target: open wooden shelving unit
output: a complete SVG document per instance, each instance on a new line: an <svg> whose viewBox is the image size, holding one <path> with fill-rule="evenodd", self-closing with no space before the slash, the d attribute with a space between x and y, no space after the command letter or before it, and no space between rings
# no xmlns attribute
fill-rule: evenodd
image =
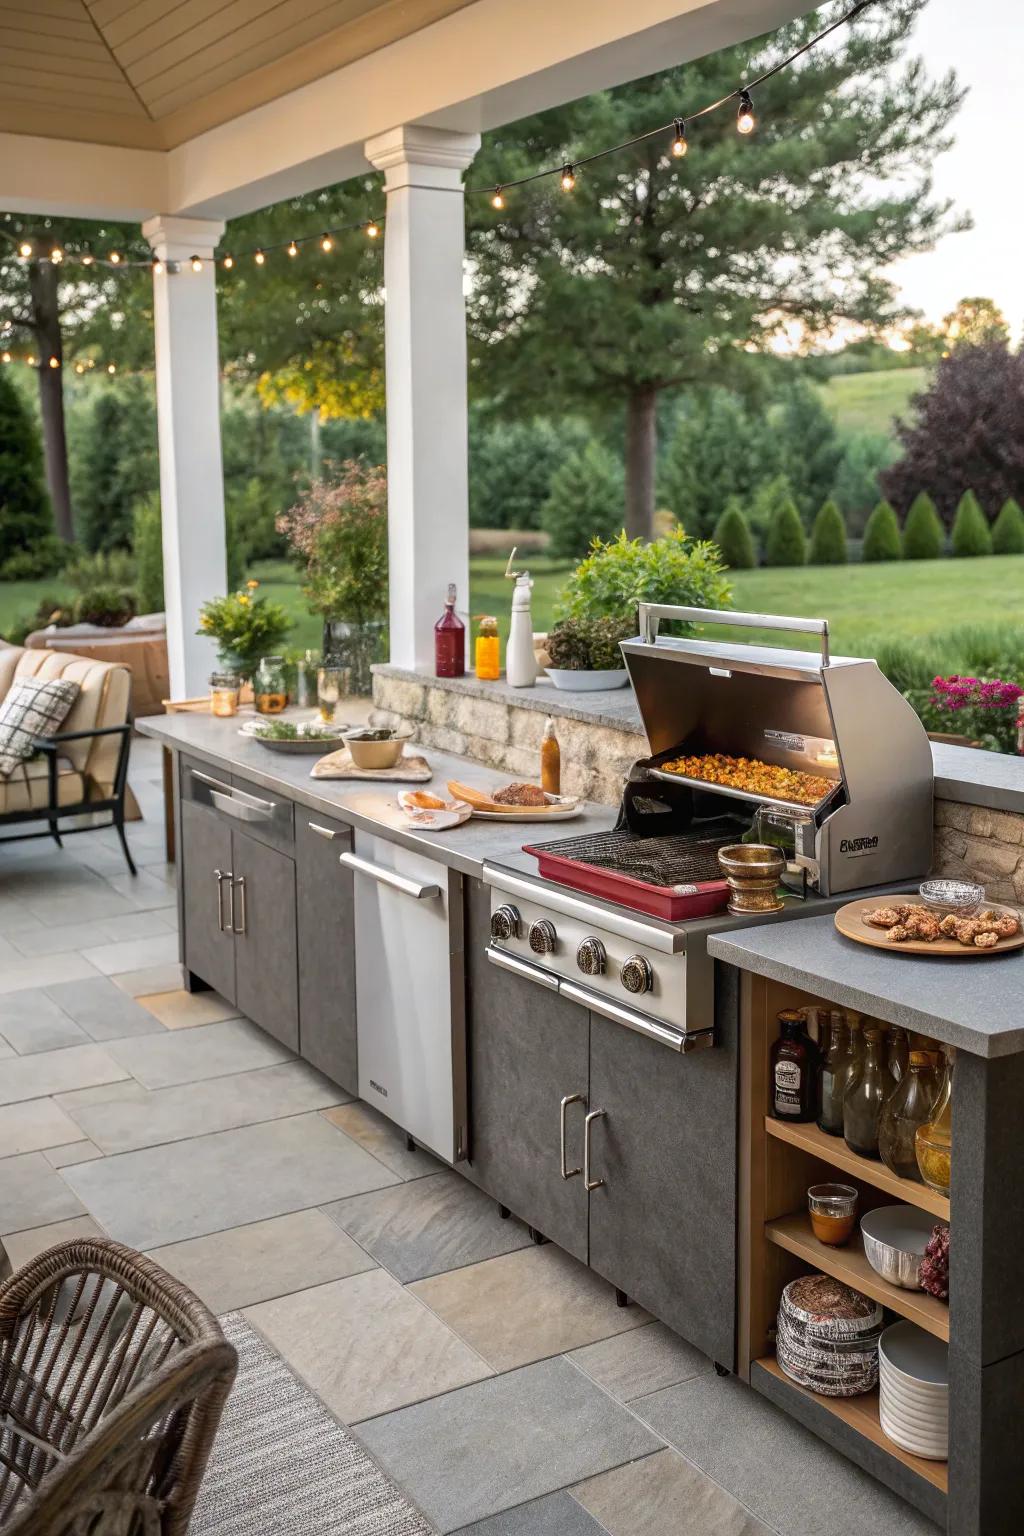
<svg viewBox="0 0 1024 1536"><path fill-rule="evenodd" d="M861 1183L867 1183L904 1203L911 1204L948 1222L950 1214L950 1200L921 1183L894 1175L883 1163L870 1160L850 1150L842 1138L825 1133L814 1123L792 1124L765 1116L765 1129L768 1135L800 1148L812 1156L821 1158Z"/></svg>

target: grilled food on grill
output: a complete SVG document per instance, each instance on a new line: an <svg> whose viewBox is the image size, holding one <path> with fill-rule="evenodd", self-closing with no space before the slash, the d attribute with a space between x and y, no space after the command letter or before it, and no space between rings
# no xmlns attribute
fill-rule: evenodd
<svg viewBox="0 0 1024 1536"><path fill-rule="evenodd" d="M834 780L744 757L737 758L724 754L681 756L659 764L663 771L772 799L793 801L807 805L817 805L835 786Z"/></svg>

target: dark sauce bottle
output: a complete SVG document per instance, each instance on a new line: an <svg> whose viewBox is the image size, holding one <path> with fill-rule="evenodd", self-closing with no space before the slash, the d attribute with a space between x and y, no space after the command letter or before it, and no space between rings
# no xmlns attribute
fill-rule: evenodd
<svg viewBox="0 0 1024 1536"><path fill-rule="evenodd" d="M817 1113L817 1099L818 1055L817 1046L808 1033L804 1013L798 1010L784 1010L777 1015L781 1034L772 1046L770 1056L770 1112L774 1118L798 1122L814 1121Z"/></svg>

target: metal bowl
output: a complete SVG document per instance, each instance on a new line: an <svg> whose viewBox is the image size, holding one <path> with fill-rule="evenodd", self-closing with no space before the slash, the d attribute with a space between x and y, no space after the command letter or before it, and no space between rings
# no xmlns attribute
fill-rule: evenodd
<svg viewBox="0 0 1024 1536"><path fill-rule="evenodd" d="M785 856L780 849L770 845L740 843L718 849L718 861L727 879L730 890L729 912L736 914L764 913L782 910L783 904L777 894L778 883L786 866Z"/></svg>
<svg viewBox="0 0 1024 1536"><path fill-rule="evenodd" d="M860 1225L866 1257L874 1270L886 1281L902 1288L919 1291L921 1262L934 1227L938 1224L933 1216L912 1206L901 1204L878 1207L862 1216Z"/></svg>
<svg viewBox="0 0 1024 1536"><path fill-rule="evenodd" d="M926 907L937 914L967 917L978 911L985 898L984 886L975 883L948 879L936 879L923 882L919 887L919 894Z"/></svg>

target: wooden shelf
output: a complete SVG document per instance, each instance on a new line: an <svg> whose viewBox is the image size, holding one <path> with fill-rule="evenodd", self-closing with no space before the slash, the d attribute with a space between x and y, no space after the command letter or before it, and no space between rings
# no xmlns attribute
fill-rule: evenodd
<svg viewBox="0 0 1024 1536"><path fill-rule="evenodd" d="M948 1464L917 1457L903 1450L886 1436L879 1423L878 1390L850 1398L832 1398L813 1393L790 1380L780 1368L774 1355L758 1359L756 1364L785 1385L790 1391L802 1395L832 1414L934 1486L943 1494L948 1494Z"/></svg>
<svg viewBox="0 0 1024 1536"><path fill-rule="evenodd" d="M822 1243L814 1236L808 1213L802 1211L765 1223L765 1235L769 1242L790 1252L809 1265L830 1275L881 1303L946 1342L950 1335L948 1305L922 1291L914 1291L895 1286L882 1279L871 1266L864 1252L861 1235L857 1230L847 1247L833 1247Z"/></svg>
<svg viewBox="0 0 1024 1536"><path fill-rule="evenodd" d="M865 1158L851 1151L842 1138L828 1135L814 1123L792 1123L765 1116L765 1128L769 1136L797 1147L820 1160L828 1162L854 1177L948 1222L950 1218L950 1200L921 1183L892 1174L883 1163Z"/></svg>

